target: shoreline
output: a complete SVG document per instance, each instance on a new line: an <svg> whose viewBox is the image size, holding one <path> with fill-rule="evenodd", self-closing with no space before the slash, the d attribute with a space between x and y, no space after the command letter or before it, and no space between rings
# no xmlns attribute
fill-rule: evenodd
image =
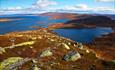
<svg viewBox="0 0 115 70"><path fill-rule="evenodd" d="M104 60L109 60L107 61L115 59L115 32L114 32L107 34L102 36L102 37L95 38L93 42L88 44L84 44L88 46L88 49L92 50L93 52L97 54L97 57Z"/></svg>
<svg viewBox="0 0 115 70"><path fill-rule="evenodd" d="M5 22L17 20L22 20L24 18L0 18L0 22Z"/></svg>
<svg viewBox="0 0 115 70"><path fill-rule="evenodd" d="M27 70L31 68L33 69L37 68L43 70L49 69L58 70L77 70L75 69L84 70L88 70L93 68L95 70L99 70L112 69L114 70L115 68L113 68L115 65L115 32L96 38L95 39L93 42L94 43L87 44L83 44L78 42L72 41L73 40L61 36L56 33L52 32L53 28L51 26L51 30L49 26L49 28L37 28L40 30L31 30L15 32L5 33L7 34L0 35L0 69L3 70L5 69L3 68L10 68L14 67L15 68L19 68L19 70ZM79 25L78 27L84 28L85 27L91 28L96 26L94 25L86 24L88 25ZM59 27L64 25L60 23ZM18 61L14 61L18 59L20 60ZM69 25L65 27L69 27ZM105 24L101 25L102 26ZM57 24L56 27L58 26ZM12 63L9 62L11 61ZM71 26L73 26L72 24Z"/></svg>

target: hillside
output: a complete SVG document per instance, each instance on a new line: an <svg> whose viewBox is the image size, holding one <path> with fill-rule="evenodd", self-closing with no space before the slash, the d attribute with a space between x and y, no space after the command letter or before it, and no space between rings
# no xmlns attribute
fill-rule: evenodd
<svg viewBox="0 0 115 70"><path fill-rule="evenodd" d="M80 44L82 43L75 42L71 40L60 36L55 33L50 31L46 29L41 29L39 30L28 31L20 32L15 32L3 35L0 35L0 70L8 70L12 69L21 70L30 70L28 69L37 70L77 70L75 69L82 70L100 70L109 69L114 70L113 66L115 65L113 64L111 64L114 59L109 60L109 61L105 59L98 58L94 52L90 50L87 46ZM109 67L107 66L106 65L106 64L110 66Z"/></svg>
<svg viewBox="0 0 115 70"><path fill-rule="evenodd" d="M110 27L114 28L115 26L114 22L115 24L115 20L113 20L109 17L105 16L95 16L91 15L93 16L89 16L77 18L73 20L68 21L64 23L56 24L49 26L51 28L89 28L102 27ZM61 26L60 27L60 25L61 25Z"/></svg>

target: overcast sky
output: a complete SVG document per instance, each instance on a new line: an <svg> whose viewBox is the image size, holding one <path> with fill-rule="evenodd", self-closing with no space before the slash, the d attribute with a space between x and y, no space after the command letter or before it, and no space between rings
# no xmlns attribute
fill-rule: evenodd
<svg viewBox="0 0 115 70"><path fill-rule="evenodd" d="M10 14L23 13L21 14L26 13L32 13L45 12L43 11L47 12L55 10L58 10L56 9L61 10L59 9L63 10L71 12L71 10L74 11L80 11L86 13L84 12L96 13L111 14L115 14L115 0L0 0L0 14Z"/></svg>

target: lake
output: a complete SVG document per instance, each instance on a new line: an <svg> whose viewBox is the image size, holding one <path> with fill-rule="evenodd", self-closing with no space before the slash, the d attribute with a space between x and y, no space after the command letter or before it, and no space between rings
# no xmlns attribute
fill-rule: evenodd
<svg viewBox="0 0 115 70"><path fill-rule="evenodd" d="M7 15L3 16L0 16L0 18L16 19L16 18L20 20L13 20L4 22L0 22L0 34L4 34L15 31L20 31L31 30L35 30L35 28L30 27L32 26L47 27L48 25L53 24L60 23L68 21L68 19L63 19L53 20L49 20L49 17L47 16L29 15ZM93 41L95 39L93 38L99 37L105 34L111 33L113 31L112 28L96 27L98 28L86 29L57 29L53 31L59 34L59 35L64 37L69 38L75 41L84 43L88 43Z"/></svg>

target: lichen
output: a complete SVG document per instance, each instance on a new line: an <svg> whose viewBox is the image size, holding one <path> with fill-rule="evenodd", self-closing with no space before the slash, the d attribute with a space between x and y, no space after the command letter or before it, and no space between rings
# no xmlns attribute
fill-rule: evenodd
<svg viewBox="0 0 115 70"><path fill-rule="evenodd" d="M61 44L63 44L65 48L69 50L70 48L67 44L63 43Z"/></svg>
<svg viewBox="0 0 115 70"><path fill-rule="evenodd" d="M6 52L5 49L5 48L0 47L0 54L2 54Z"/></svg>
<svg viewBox="0 0 115 70"><path fill-rule="evenodd" d="M35 43L35 41L27 41L29 42L25 42L18 44L14 45L16 46L20 46L27 45L31 45Z"/></svg>
<svg viewBox="0 0 115 70"><path fill-rule="evenodd" d="M34 41L27 41L29 42L25 42L17 44L10 46L5 47L5 49L9 49L10 47L10 49L20 46L29 45L29 46L34 44L36 42Z"/></svg>
<svg viewBox="0 0 115 70"><path fill-rule="evenodd" d="M52 51L50 50L52 49L48 49L44 50L41 54L40 57L44 57L53 55Z"/></svg>
<svg viewBox="0 0 115 70"><path fill-rule="evenodd" d="M19 62L17 61L24 59L20 57L11 57L7 59L0 63L0 70L9 70L9 66L14 63Z"/></svg>

